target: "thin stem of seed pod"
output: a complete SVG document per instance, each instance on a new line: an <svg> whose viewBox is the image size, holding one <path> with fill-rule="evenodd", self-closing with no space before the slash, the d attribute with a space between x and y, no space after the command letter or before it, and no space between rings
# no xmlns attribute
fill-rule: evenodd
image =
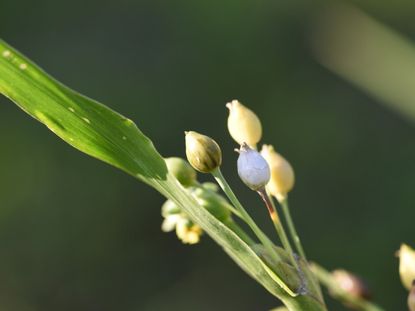
<svg viewBox="0 0 415 311"><path fill-rule="evenodd" d="M304 260L307 261L306 257L301 241L297 232L293 221L291 215L289 207L287 198L286 198L280 201L280 202L283 212L291 237L294 242L295 247L297 251Z"/></svg>
<svg viewBox="0 0 415 311"><path fill-rule="evenodd" d="M275 252L273 244L257 225L239 201L233 192L231 188L225 179L219 167L214 170L211 173L231 202L234 206L241 214L247 224L258 238L267 250L272 258L277 262L281 260L280 256Z"/></svg>
<svg viewBox="0 0 415 311"><path fill-rule="evenodd" d="M227 205L226 206L227 210L228 209L235 215L241 219L245 221L240 212L233 207L233 206L229 204Z"/></svg>
<svg viewBox="0 0 415 311"><path fill-rule="evenodd" d="M292 261L293 266L300 270L299 265L297 261L294 257L294 254L291 245L281 222L277 211L275 206L273 202L268 195L264 187L257 191L260 196L264 202L269 212L272 221L283 246L288 253L291 261Z"/></svg>

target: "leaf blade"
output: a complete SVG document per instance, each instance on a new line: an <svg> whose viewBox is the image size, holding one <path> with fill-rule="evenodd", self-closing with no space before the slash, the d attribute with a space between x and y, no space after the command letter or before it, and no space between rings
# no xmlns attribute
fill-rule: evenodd
<svg viewBox="0 0 415 311"><path fill-rule="evenodd" d="M0 92L13 101L27 113L47 126L52 132L77 149L87 154L117 167L147 183L149 179L166 179L167 169L164 161L151 142L137 127L134 122L101 104L78 93L64 86L46 74L37 66L4 42L0 40Z"/></svg>

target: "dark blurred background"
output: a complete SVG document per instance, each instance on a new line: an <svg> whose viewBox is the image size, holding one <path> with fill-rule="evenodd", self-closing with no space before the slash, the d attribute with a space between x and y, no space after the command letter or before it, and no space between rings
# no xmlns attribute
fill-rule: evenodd
<svg viewBox="0 0 415 311"><path fill-rule="evenodd" d="M295 167L297 184L290 196L292 212L309 256L328 268L346 268L364 277L372 288L376 300L388 310L405 310L406 293L399 281L398 261L393 255L403 241L415 246L414 224L415 214L415 131L412 116L399 108L400 101L386 98L360 80L337 69L334 59L354 55L333 51L315 26L323 20L330 1L221 0L199 1L124 0L112 1L0 0L0 36L65 84L106 104L134 120L153 141L163 156L184 156L184 130L196 130L214 137L221 144L224 154L223 172L263 229L273 235L272 226L257 196L237 179L235 145L226 130L227 101L238 98L261 117L264 129L263 142L272 143ZM127 175L74 150L2 96L0 105L0 309L8 311L66 310L91 311L124 310L267 310L278 305L278 301L242 272L209 237L204 236L201 244L192 247L181 244L174 234L161 233L160 207L164 200L157 192ZM402 35L410 46L415 38L415 1L392 1L355 1L353 5L385 28ZM383 78L399 85L408 77L391 77L382 71L380 66L369 67L366 77ZM345 310L342 306L328 298L330 310ZM365 44L365 40L344 45L349 48ZM318 46L326 44L329 53L319 52ZM358 29L353 29L349 39L363 33ZM337 39L336 26L326 25Z"/></svg>

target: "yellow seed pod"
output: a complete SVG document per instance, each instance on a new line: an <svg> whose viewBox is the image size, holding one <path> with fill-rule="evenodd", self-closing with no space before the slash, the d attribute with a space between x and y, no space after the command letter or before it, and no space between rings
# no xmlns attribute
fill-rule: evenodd
<svg viewBox="0 0 415 311"><path fill-rule="evenodd" d="M266 187L268 192L275 197L281 202L286 198L288 193L292 190L295 182L295 177L293 169L289 162L283 157L278 153L277 153L271 145L263 145L261 152L261 155L265 158L268 163L270 167L271 173L271 177Z"/></svg>
<svg viewBox="0 0 415 311"><path fill-rule="evenodd" d="M233 139L240 145L246 143L253 148L256 149L256 144L260 141L262 134L262 128L260 120L254 112L243 105L237 100L234 100L226 104L226 106L229 110L229 115L227 123L229 132Z"/></svg>
<svg viewBox="0 0 415 311"><path fill-rule="evenodd" d="M410 290L413 282L415 279L415 250L413 249L409 246L405 244L402 244L400 250L398 251L398 255L400 260L399 267L399 272L402 283L406 289Z"/></svg>

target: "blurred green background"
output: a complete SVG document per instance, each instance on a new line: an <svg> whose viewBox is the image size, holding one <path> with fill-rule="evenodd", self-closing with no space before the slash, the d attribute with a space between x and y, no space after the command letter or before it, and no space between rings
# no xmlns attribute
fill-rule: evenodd
<svg viewBox="0 0 415 311"><path fill-rule="evenodd" d="M414 222L415 216L415 132L413 120L381 104L381 97L372 96L346 81L320 64L310 43L315 22L331 1L274 1L268 0L192 1L130 0L104 1L0 0L0 36L65 84L106 104L134 120L165 156L184 156L184 130L196 130L214 137L222 147L224 155L223 172L263 229L273 235L272 226L257 196L237 179L235 145L227 133L225 102L237 98L254 110L264 123L264 142L271 143L290 160L296 171L297 184L290 197L292 211L309 257L331 269L339 267L351 270L365 278L373 290L375 299L388 310L405 310L406 293L400 283L394 253L403 241L415 246ZM124 310L267 310L280 303L246 275L205 235L201 244L192 247L181 244L173 234L161 233L160 207L164 200L158 193L134 179L71 148L2 97L0 104L0 309L8 311L66 310L91 311ZM406 36L407 40L415 39L415 1L354 1L355 5L379 22ZM399 85L406 77L383 75L381 66L370 67L372 75L389 78ZM328 299L330 310L345 310L338 303Z"/></svg>

